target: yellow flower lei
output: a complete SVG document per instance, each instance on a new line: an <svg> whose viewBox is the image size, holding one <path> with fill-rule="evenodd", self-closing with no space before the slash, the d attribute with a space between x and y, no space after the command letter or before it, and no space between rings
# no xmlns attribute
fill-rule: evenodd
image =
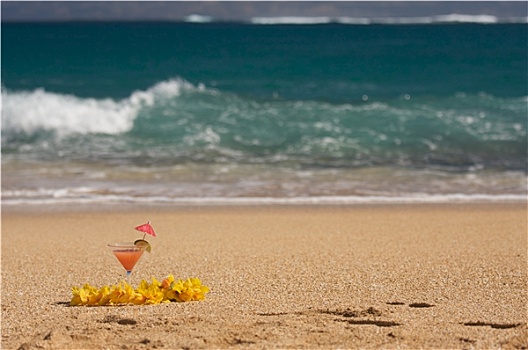
<svg viewBox="0 0 528 350"><path fill-rule="evenodd" d="M208 286L203 286L198 278L190 278L186 280L175 280L173 275L170 275L161 282L153 277L151 284L144 280L141 281L139 286L136 290L129 284L124 281L116 285L104 286L99 289L86 283L83 287L72 287L72 298L70 302L70 306L79 306L83 305L92 306L120 305L131 304L137 305L154 304L173 302L178 302L197 301L205 299L205 295L209 290Z"/></svg>

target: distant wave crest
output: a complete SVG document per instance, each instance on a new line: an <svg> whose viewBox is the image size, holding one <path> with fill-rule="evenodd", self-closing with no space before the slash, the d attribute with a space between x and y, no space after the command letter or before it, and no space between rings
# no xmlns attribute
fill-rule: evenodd
<svg viewBox="0 0 528 350"><path fill-rule="evenodd" d="M213 18L210 16L201 15L195 14L191 14L193 15L186 16L184 19L185 22L198 23L208 23L213 21Z"/></svg>
<svg viewBox="0 0 528 350"><path fill-rule="evenodd" d="M289 16L267 17L255 17L250 20L251 24L266 25L291 24L327 24L332 23L356 25L383 24L422 24L457 23L475 23L486 24L509 23L528 23L528 17L499 17L491 15L477 15L455 14L449 14L447 15L426 16L418 17L378 17L374 18L358 17L331 17L323 16L311 17Z"/></svg>

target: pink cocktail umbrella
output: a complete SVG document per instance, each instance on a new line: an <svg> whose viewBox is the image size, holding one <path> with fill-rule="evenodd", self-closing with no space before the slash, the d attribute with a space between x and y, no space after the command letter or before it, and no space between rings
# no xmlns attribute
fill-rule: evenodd
<svg viewBox="0 0 528 350"><path fill-rule="evenodd" d="M148 234L154 237L156 237L154 230L150 224L151 224L151 221L148 221L146 224L140 225L134 228L137 230L144 233L143 239L144 239L146 234Z"/></svg>

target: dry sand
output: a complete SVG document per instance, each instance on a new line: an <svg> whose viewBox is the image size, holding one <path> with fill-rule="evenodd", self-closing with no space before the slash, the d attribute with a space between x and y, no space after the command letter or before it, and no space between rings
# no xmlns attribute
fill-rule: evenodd
<svg viewBox="0 0 528 350"><path fill-rule="evenodd" d="M17 210L4 208L2 215L2 349L154 349L236 348L243 349L294 348L314 349L357 348L427 348L524 349L528 348L527 311L527 212L525 204L453 204L449 205L388 205L325 207L217 207L118 209L110 207L69 210ZM212 289L205 301L146 306L96 307L70 307L71 286L87 283L98 286L117 283L125 273L106 247L106 242L138 239L133 227L151 219L159 237L152 240L153 252L143 256L134 271L133 284L153 276L161 279L170 273L180 278L198 277Z"/></svg>

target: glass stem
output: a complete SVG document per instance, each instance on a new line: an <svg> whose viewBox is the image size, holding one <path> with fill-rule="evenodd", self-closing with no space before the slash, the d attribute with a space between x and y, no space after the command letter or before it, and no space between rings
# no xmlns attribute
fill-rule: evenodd
<svg viewBox="0 0 528 350"><path fill-rule="evenodd" d="M131 275L132 271L130 270L131 271L126 271L126 280L129 285L131 285Z"/></svg>

